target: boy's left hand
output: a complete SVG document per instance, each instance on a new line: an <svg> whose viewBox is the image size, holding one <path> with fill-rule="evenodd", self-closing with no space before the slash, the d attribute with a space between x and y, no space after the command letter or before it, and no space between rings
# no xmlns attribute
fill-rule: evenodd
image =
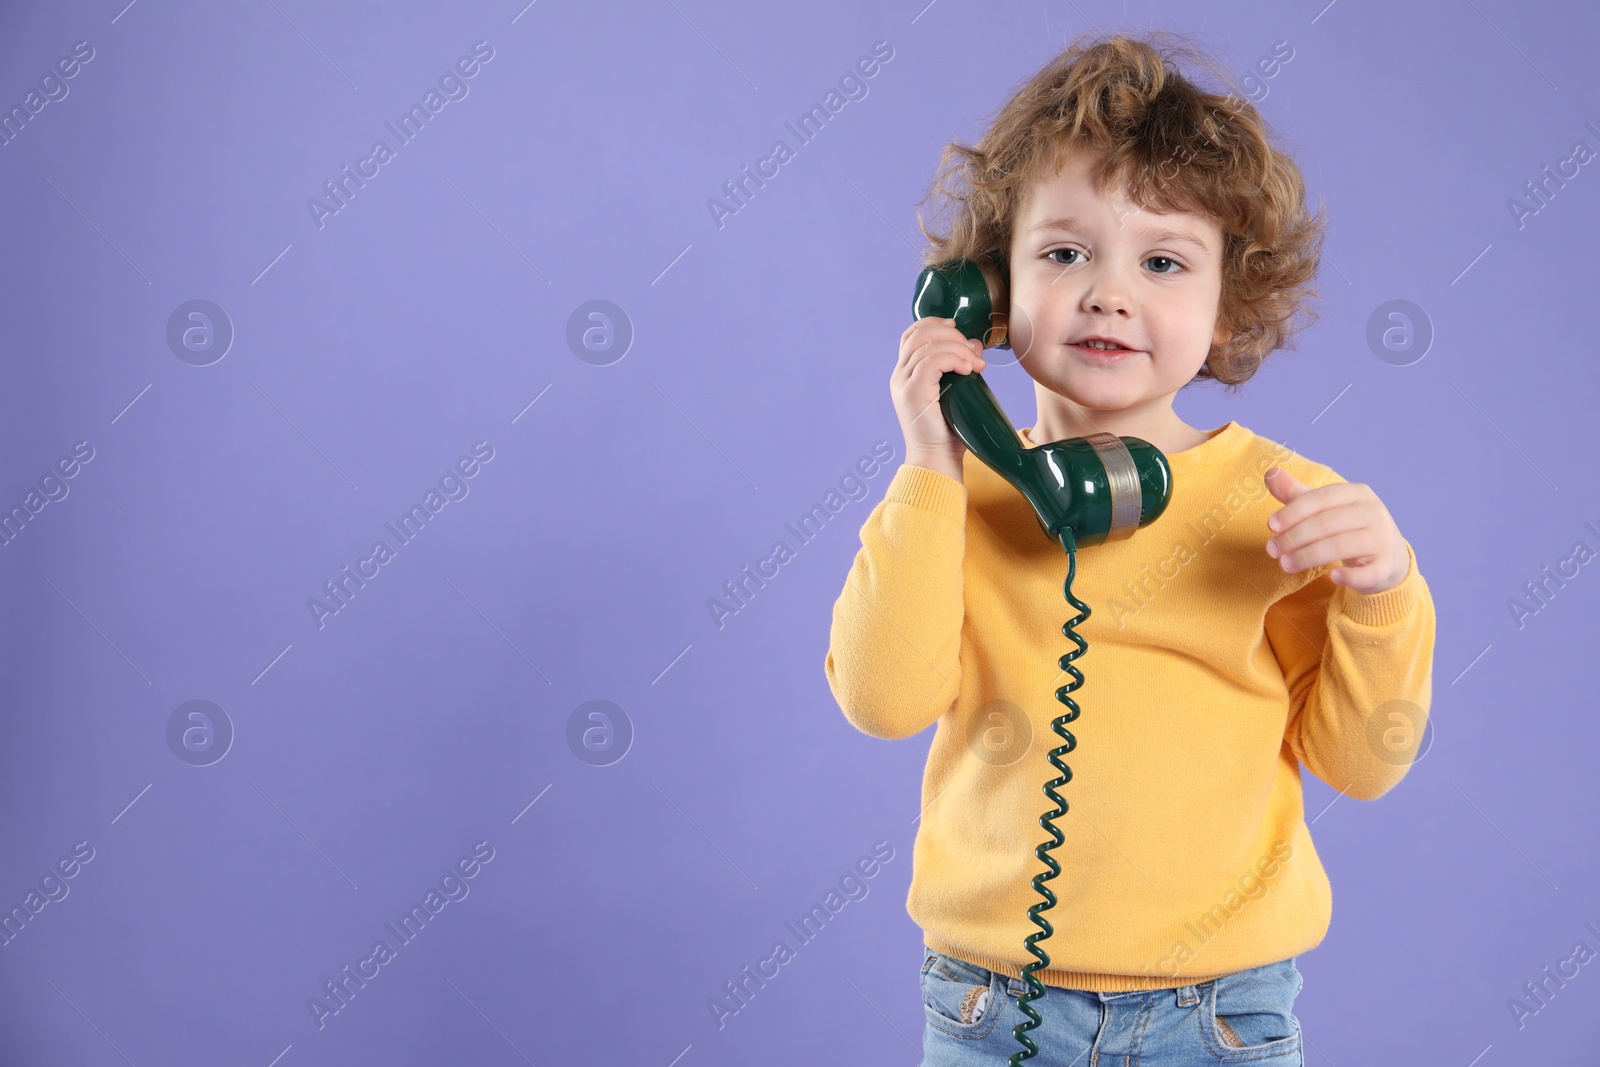
<svg viewBox="0 0 1600 1067"><path fill-rule="evenodd" d="M1289 573L1331 562L1342 564L1330 572L1330 580L1364 594L1378 593L1400 584L1409 570L1409 557L1404 539L1386 507L1367 484L1338 482L1315 488L1308 487L1282 468L1268 469L1265 485L1285 505L1267 520L1272 533L1265 548Z"/></svg>

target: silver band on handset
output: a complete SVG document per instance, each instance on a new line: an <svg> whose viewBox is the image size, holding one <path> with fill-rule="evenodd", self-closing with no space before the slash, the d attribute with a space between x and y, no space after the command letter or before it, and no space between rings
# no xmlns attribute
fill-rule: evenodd
<svg viewBox="0 0 1600 1067"><path fill-rule="evenodd" d="M1104 431L1084 437L1092 445L1105 470L1108 478L1111 510L1111 523L1105 540L1109 542L1127 539L1138 529L1143 509L1142 496L1136 464L1128 448L1119 436Z"/></svg>

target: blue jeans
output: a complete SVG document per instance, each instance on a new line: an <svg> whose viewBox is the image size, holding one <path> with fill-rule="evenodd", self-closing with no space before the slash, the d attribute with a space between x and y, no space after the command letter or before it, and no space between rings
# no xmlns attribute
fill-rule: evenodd
<svg viewBox="0 0 1600 1067"><path fill-rule="evenodd" d="M1305 1063L1300 1025L1291 1008L1304 981L1291 958L1178 988L1112 993L1091 992L1045 985L1045 995L1029 1003L1044 1021L1026 1033L1040 1051L1023 1064L1038 1067L1190 1067L1222 1063L1258 1063L1266 1067L1301 1067ZM925 1009L922 1067L992 1067L1025 1050L1012 1028L1027 1020L1017 1002L1028 987L1023 979L1008 977L925 947L920 979Z"/></svg>

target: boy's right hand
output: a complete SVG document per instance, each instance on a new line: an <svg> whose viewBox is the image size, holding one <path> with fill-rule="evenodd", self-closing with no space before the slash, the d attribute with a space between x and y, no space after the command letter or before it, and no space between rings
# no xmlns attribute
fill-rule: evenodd
<svg viewBox="0 0 1600 1067"><path fill-rule="evenodd" d="M891 376L891 395L906 444L905 462L938 470L957 480L962 480L962 457L967 449L945 418L939 404L940 384L943 373L981 371L986 367L981 344L964 336L951 319L929 316L917 320L902 333L897 362Z"/></svg>

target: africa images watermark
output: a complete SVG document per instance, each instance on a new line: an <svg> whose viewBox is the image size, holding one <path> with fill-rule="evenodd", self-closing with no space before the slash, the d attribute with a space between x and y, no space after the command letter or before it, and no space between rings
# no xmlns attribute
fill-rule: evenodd
<svg viewBox="0 0 1600 1067"><path fill-rule="evenodd" d="M72 56L62 56L38 80L38 89L29 89L23 98L22 103L0 111L0 147L9 146L37 116L41 114L49 103L65 101L70 91L69 81L81 71L82 67L94 59L96 52L86 39L74 43Z"/></svg>
<svg viewBox="0 0 1600 1067"><path fill-rule="evenodd" d="M1542 966L1540 973L1543 977L1537 981L1529 980L1523 983L1524 1000L1514 996L1507 999L1507 1007L1519 1031L1525 1027L1527 1018L1536 1015L1545 1008L1566 985L1566 981L1578 977L1581 968L1596 956L1596 951L1583 940L1575 942L1569 955L1558 960L1553 974L1549 963ZM1592 920L1585 920L1583 927L1600 939L1600 929Z"/></svg>
<svg viewBox="0 0 1600 1067"><path fill-rule="evenodd" d="M1294 857L1294 849L1291 843L1280 841L1248 871L1237 880L1238 890L1230 888L1223 895L1222 899L1183 925L1194 938L1194 944L1185 939L1175 940L1168 954L1157 963L1155 970L1165 977L1176 978L1181 968L1198 957L1207 945L1215 941L1226 924L1250 904L1264 898L1270 891L1269 883Z"/></svg>
<svg viewBox="0 0 1600 1067"><path fill-rule="evenodd" d="M784 524L801 548L810 543L849 502L861 500L868 495L868 486L862 479L871 478L895 457L894 447L885 439L874 443L872 453L857 460L853 468L838 479L838 489L830 489L824 498L795 520ZM749 563L742 567L740 578L723 583L726 600L710 597L707 606L717 630L724 629L726 619L747 607L758 591L779 574L781 566L796 558L796 551L783 539L772 544L768 555L758 560L753 574Z"/></svg>
<svg viewBox="0 0 1600 1067"><path fill-rule="evenodd" d="M1245 96L1226 95L1222 108L1235 115L1247 106L1259 103L1267 97L1269 90L1262 79L1274 79L1295 56L1295 49L1286 39L1274 43L1271 54L1259 57L1254 65L1254 71L1259 73L1259 79L1252 73L1247 73L1241 81ZM1156 176L1163 181L1172 181L1182 167L1193 161L1197 153L1191 145L1185 145L1182 149L1173 153L1155 166ZM1217 109L1208 109L1211 122L1200 134L1207 147L1214 151L1218 150L1217 144L1206 134L1208 130L1220 128ZM1149 177L1148 167L1143 172L1145 179Z"/></svg>
<svg viewBox="0 0 1600 1067"><path fill-rule="evenodd" d="M429 87L421 103L414 103L394 122L384 122L396 141L396 148L380 138L372 144L369 155L358 159L353 174L348 163L341 167L341 177L324 182L323 188L326 198L310 197L305 203L318 230L324 228L327 218L339 213L365 184L380 173L380 168L396 158L398 147L408 145L449 102L465 100L470 90L467 81L479 74L481 66L494 58L494 50L485 40L474 42L471 56L462 56L438 78L438 88Z"/></svg>
<svg viewBox="0 0 1600 1067"><path fill-rule="evenodd" d="M794 122L785 122L784 126L794 137L799 147L809 144L849 102L863 100L870 90L866 80L873 78L896 54L887 41L881 40L874 44L871 55L862 57L838 79L837 88L829 88L821 103L815 103ZM737 215L769 180L776 178L783 167L795 158L797 153L783 138L772 143L768 155L757 160L754 174L748 164L742 167L740 177L724 182L723 189L728 201L714 197L708 198L707 207L718 230L724 229L726 217Z"/></svg>
<svg viewBox="0 0 1600 1067"><path fill-rule="evenodd" d="M1506 202L1508 210L1519 231L1525 228L1527 219L1536 215L1546 208L1568 181L1578 177L1582 167L1595 158L1596 152L1584 140L1575 140L1568 156L1558 160L1553 173L1550 163L1541 167L1541 178L1527 180L1522 188L1528 200L1509 197ZM1585 120L1584 126L1599 139L1600 129L1593 120Z"/></svg>
<svg viewBox="0 0 1600 1067"><path fill-rule="evenodd" d="M429 487L422 499L396 520L384 524L396 540L398 546L408 545L449 502L464 500L471 490L468 482L496 455L493 448L485 439L474 443L471 456L463 456L437 480L438 489ZM327 618L339 614L368 582L382 573L381 568L397 557L397 550L381 539L374 542L368 555L357 560L354 573L348 563L342 566L339 578L324 581L326 601L315 596L307 598L307 607L318 630L324 629Z"/></svg>
<svg viewBox="0 0 1600 1067"><path fill-rule="evenodd" d="M96 455L95 450L86 439L73 444L71 455L61 456L38 480L36 489L30 487L19 504L0 512L0 547L9 546L49 503L63 501L70 493L69 480L75 477Z"/></svg>
<svg viewBox="0 0 1600 1067"><path fill-rule="evenodd" d="M1204 514L1198 527L1191 521L1183 526L1190 538L1175 540L1168 552L1155 561L1154 570L1149 563L1141 565L1139 581L1127 580L1123 583L1124 598L1114 597L1109 600L1107 609L1120 631L1126 621L1150 605L1163 588L1180 576L1182 567L1197 558L1200 550L1220 536L1228 523L1248 506L1268 496L1263 473L1295 453L1285 445L1274 441L1272 451L1255 459L1255 472L1246 475Z"/></svg>
<svg viewBox="0 0 1600 1067"><path fill-rule="evenodd" d="M865 899L869 892L868 882L896 855L888 841L880 840L872 844L871 856L862 856L837 880L837 888L829 888L821 903L816 903L796 921L786 921L784 925L802 948L816 938L827 924L844 909L847 904ZM796 958L798 953L785 940L779 939L774 942L768 955L759 960L753 972L749 964L743 967L738 978L724 983L726 998L709 997L706 1005L718 1030L725 1029L727 1018L738 1015L767 983L781 973L780 968Z"/></svg>
<svg viewBox="0 0 1600 1067"><path fill-rule="evenodd" d="M1558 560L1555 565L1545 564L1541 569L1539 577L1525 581L1523 589L1525 597L1511 597L1507 599L1507 607L1519 630L1525 628L1527 620L1549 606L1556 594L1581 573L1580 568L1596 556L1596 550L1581 538L1573 543L1567 556ZM1586 520L1584 526L1600 540L1600 530L1592 520Z"/></svg>
<svg viewBox="0 0 1600 1067"><path fill-rule="evenodd" d="M482 866L492 861L496 854L489 842L482 840L474 844L471 853L457 860L439 879L437 888L430 886L420 904L415 904L396 921L388 921L383 924L396 941L392 948L386 939L377 940L368 956L357 961L353 970L350 964L344 965L338 977L323 982L323 994L308 998L307 1004L319 1031L325 1028L327 1019L340 1013L367 984L382 973L382 969L397 958L399 948L411 943L449 903L464 901L470 892L469 881L480 873Z"/></svg>
<svg viewBox="0 0 1600 1067"><path fill-rule="evenodd" d="M74 844L70 853L61 857L38 881L37 889L30 887L20 904L0 914L0 947L9 946L22 931L38 918L48 904L62 902L70 892L68 881L76 876L95 856L95 851L87 840L80 840Z"/></svg>

